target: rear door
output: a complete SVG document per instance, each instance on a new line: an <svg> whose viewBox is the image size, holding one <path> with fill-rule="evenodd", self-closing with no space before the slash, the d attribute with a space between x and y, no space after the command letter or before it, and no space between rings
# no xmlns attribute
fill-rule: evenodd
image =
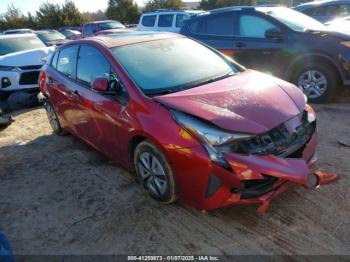
<svg viewBox="0 0 350 262"><path fill-rule="evenodd" d="M224 13L216 14L196 19L188 23L188 30L190 31L190 35L196 39L216 49L217 49L223 53L231 56L233 53L233 43L235 39L236 26L234 14L231 12L226 12Z"/></svg>
<svg viewBox="0 0 350 262"><path fill-rule="evenodd" d="M174 32L175 30L174 23L176 22L174 21L175 15L173 14L160 14L158 15L157 30L160 31Z"/></svg>
<svg viewBox="0 0 350 262"><path fill-rule="evenodd" d="M78 98L78 94L74 92L76 68L76 60L79 45L70 45L56 52L52 60L51 68L47 72L47 78L46 82L49 89L50 97L50 101L53 105L60 119L62 126L70 131L80 136L79 129L79 115L81 115L80 108L76 101Z"/></svg>
<svg viewBox="0 0 350 262"><path fill-rule="evenodd" d="M235 60L247 68L251 68L268 73L271 73L277 75L282 75L283 71L290 57L289 56L287 45L288 45L288 39L286 35L284 35L279 39L270 39L265 36L266 30L280 30L283 34L283 29L267 16L251 12L241 12L238 17L238 34L236 40L235 38L234 47L235 51L233 56Z"/></svg>

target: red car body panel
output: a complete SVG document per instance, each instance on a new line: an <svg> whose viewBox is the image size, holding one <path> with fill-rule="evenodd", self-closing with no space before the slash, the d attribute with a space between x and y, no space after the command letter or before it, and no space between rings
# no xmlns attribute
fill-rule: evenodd
<svg viewBox="0 0 350 262"><path fill-rule="evenodd" d="M258 203L262 204L259 213L265 212L270 200L278 195L295 183L308 187L309 166L315 161L315 153L317 141L316 131L303 149L302 155L299 159L232 153L225 154L225 158L232 170L225 169L212 162L203 146L185 130L174 121L169 108L179 110L209 121L226 130L256 134L267 131L286 121L286 127L293 129L300 114L305 107L305 103L302 93L291 84L273 77L249 70L226 79L184 91L153 98L146 98L110 53L108 47L178 36L171 34L161 34L151 36L144 35L116 38L99 37L76 41L59 48L79 44L88 44L94 46L104 55L127 89L129 98L127 103L122 103L91 90L68 78L48 65L45 70L46 81L40 81L41 92L49 99L56 111L63 128L82 139L129 170L133 170L133 162L130 151L134 140L140 138L149 139L161 149L174 173L178 197L186 204L199 209L212 209L234 204L249 204ZM240 194L232 191L233 188L242 189L242 181L263 178L263 173L278 179L272 190L260 196L250 199L242 199ZM212 174L220 180L221 185L213 194L207 196L208 184ZM326 173L316 172L320 184L330 183L337 179L335 175ZM310 120L314 120L315 116L311 107L306 106Z"/></svg>

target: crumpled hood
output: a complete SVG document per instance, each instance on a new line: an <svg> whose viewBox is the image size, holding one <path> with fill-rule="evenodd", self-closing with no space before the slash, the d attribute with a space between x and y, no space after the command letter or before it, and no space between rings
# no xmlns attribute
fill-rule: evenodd
<svg viewBox="0 0 350 262"><path fill-rule="evenodd" d="M305 107L305 101L302 92L292 84L271 76L252 70L246 70L246 71L228 78L212 83L183 91L156 97L153 99L169 107L198 117L207 120L224 129L236 132L249 133L256 134L265 132L271 129L301 113Z"/></svg>
<svg viewBox="0 0 350 262"><path fill-rule="evenodd" d="M45 48L41 48L12 53L7 55L1 56L0 57L0 65L3 66L22 66L37 65L41 65L45 63L45 58L47 58L49 53L54 50L54 47L43 47Z"/></svg>

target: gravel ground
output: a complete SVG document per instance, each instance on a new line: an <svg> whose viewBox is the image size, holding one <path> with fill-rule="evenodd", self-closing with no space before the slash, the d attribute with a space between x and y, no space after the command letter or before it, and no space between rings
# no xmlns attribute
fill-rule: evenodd
<svg viewBox="0 0 350 262"><path fill-rule="evenodd" d="M14 117L15 123L0 132L0 229L4 230L12 241L16 254L53 254L57 255L70 254L233 254L350 254L350 147L338 145L338 139L350 144L349 128L350 124L350 104L338 104L315 106L319 120L319 135L320 139L318 167L322 170L335 172L341 176L341 180L334 184L314 190L309 190L296 186L275 199L264 216L259 216L256 211L257 206L233 206L206 213L187 207L180 203L169 205L162 205L149 198L136 181L135 175L127 172L102 155L72 136L60 137L52 134L44 110L40 108L18 112Z"/></svg>

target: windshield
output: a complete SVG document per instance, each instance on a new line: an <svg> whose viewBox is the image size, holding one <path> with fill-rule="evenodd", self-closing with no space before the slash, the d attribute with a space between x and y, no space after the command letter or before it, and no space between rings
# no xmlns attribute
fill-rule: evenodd
<svg viewBox="0 0 350 262"><path fill-rule="evenodd" d="M107 30L112 29L125 28L125 27L122 23L115 21L113 22L109 22L101 23L100 26L101 30Z"/></svg>
<svg viewBox="0 0 350 262"><path fill-rule="evenodd" d="M40 32L39 31L38 36L41 40L45 42L56 41L65 40L66 37L62 34L58 32Z"/></svg>
<svg viewBox="0 0 350 262"><path fill-rule="evenodd" d="M299 12L295 11L291 9L280 7L281 8L276 8L270 9L267 13L276 19L290 28L295 31L303 32L307 30L326 30L325 26L323 24L316 20L310 17Z"/></svg>
<svg viewBox="0 0 350 262"><path fill-rule="evenodd" d="M171 38L134 44L113 48L112 52L117 61L121 64L141 90L147 95L151 95L175 92L197 86L206 82L211 82L233 74L241 70L239 67L220 56L208 48L192 40L185 38Z"/></svg>
<svg viewBox="0 0 350 262"><path fill-rule="evenodd" d="M24 37L4 38L0 38L0 55L4 55L16 52L33 49L45 47L45 45L35 36L28 36Z"/></svg>

